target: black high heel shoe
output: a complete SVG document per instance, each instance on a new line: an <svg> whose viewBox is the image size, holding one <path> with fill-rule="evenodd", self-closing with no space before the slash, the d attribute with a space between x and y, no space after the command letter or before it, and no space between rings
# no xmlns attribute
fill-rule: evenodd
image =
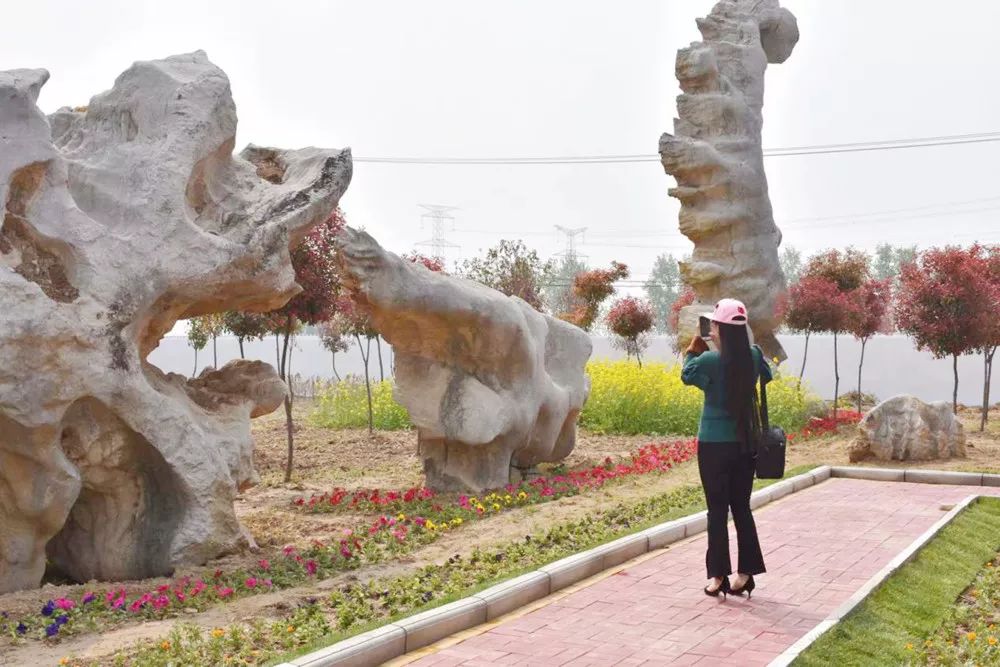
<svg viewBox="0 0 1000 667"><path fill-rule="evenodd" d="M729 593L736 595L741 595L746 591L748 599L750 599L752 592L755 588L755 583L753 575L749 575L747 580L742 587L736 589L730 587Z"/></svg>
<svg viewBox="0 0 1000 667"><path fill-rule="evenodd" d="M723 577L719 587L714 590L711 590L706 586L703 590L707 596L716 597L721 593L723 594L724 598L731 592L731 589L728 577Z"/></svg>

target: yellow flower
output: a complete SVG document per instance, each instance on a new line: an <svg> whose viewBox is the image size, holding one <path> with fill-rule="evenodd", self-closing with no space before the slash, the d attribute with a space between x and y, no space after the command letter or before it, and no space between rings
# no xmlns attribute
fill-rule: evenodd
<svg viewBox="0 0 1000 667"><path fill-rule="evenodd" d="M501 507L499 504L495 503L492 506L494 511L498 511L502 508Z"/></svg>
<svg viewBox="0 0 1000 667"><path fill-rule="evenodd" d="M995 624L992 624L992 623L988 625L988 629L991 630L992 630L995 628Z"/></svg>
<svg viewBox="0 0 1000 667"><path fill-rule="evenodd" d="M169 650L171 646L170 642L168 641L164 641L160 644L160 648L165 651Z"/></svg>
<svg viewBox="0 0 1000 667"><path fill-rule="evenodd" d="M447 531L449 529L449 525L447 522L440 524L440 530L445 531Z"/></svg>
<svg viewBox="0 0 1000 667"><path fill-rule="evenodd" d="M212 632L212 636L217 638L222 637L225 633L225 631L221 628L215 628Z"/></svg>
<svg viewBox="0 0 1000 667"><path fill-rule="evenodd" d="M929 640L925 641L925 647L927 647L929 648L933 646L933 642L932 640Z"/></svg>
<svg viewBox="0 0 1000 667"><path fill-rule="evenodd" d="M519 491L518 498L522 500L523 500L527 498L527 496L526 492L522 491L520 493Z"/></svg>
<svg viewBox="0 0 1000 667"><path fill-rule="evenodd" d="M995 646L998 642L998 641L995 637L991 636L992 637L989 637L987 641L990 646Z"/></svg>
<svg viewBox="0 0 1000 667"><path fill-rule="evenodd" d="M460 517L457 517L452 520L452 524L455 526L461 525L463 521Z"/></svg>
<svg viewBox="0 0 1000 667"><path fill-rule="evenodd" d="M69 659L68 657L64 657L59 660L59 664L62 665L68 665L69 663Z"/></svg>
<svg viewBox="0 0 1000 667"><path fill-rule="evenodd" d="M403 513L401 513L397 516L397 520L400 521L405 521L406 517L407 516Z"/></svg>
<svg viewBox="0 0 1000 667"><path fill-rule="evenodd" d="M477 504L475 508L479 511L484 511L485 509L483 505L481 504Z"/></svg>
<svg viewBox="0 0 1000 667"><path fill-rule="evenodd" d="M475 505L478 503L478 499L476 497L473 497L469 498L469 503L473 505Z"/></svg>
<svg viewBox="0 0 1000 667"><path fill-rule="evenodd" d="M914 647L915 646L911 643L907 643L905 646L905 649L909 651L912 651Z"/></svg>
<svg viewBox="0 0 1000 667"><path fill-rule="evenodd" d="M510 503L512 501L512 497L508 494L506 496L505 494L504 500L506 503Z"/></svg>
<svg viewBox="0 0 1000 667"><path fill-rule="evenodd" d="M977 634L974 632L971 632L967 633L966 637L970 642L974 642L977 638Z"/></svg>

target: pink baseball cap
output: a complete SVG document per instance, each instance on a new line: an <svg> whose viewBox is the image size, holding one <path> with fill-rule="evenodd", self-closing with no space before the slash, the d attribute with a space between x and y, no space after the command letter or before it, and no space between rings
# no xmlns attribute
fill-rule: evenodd
<svg viewBox="0 0 1000 667"><path fill-rule="evenodd" d="M746 306L739 300L728 298L723 298L716 304L713 313L707 318L718 323L736 325L746 325L748 319Z"/></svg>

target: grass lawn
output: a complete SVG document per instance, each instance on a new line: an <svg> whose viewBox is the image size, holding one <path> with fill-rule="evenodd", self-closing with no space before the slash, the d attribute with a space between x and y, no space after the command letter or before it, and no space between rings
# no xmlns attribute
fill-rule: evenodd
<svg viewBox="0 0 1000 667"><path fill-rule="evenodd" d="M910 562L892 576L846 618L824 635L794 662L795 666L865 665L943 664L1000 664L1000 650L995 652L991 661L938 660L924 649L933 647L933 636L954 613L956 602L975 580L986 564L994 560L1000 547L1000 499L983 498L969 507L947 526ZM980 643L989 645L985 636Z"/></svg>

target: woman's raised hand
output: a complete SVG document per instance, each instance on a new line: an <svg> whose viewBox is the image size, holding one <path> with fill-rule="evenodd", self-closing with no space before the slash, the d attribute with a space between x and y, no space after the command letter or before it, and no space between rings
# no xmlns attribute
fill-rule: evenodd
<svg viewBox="0 0 1000 667"><path fill-rule="evenodd" d="M694 336L691 341L686 351L688 353L698 355L709 350L708 346L704 339L699 336Z"/></svg>

